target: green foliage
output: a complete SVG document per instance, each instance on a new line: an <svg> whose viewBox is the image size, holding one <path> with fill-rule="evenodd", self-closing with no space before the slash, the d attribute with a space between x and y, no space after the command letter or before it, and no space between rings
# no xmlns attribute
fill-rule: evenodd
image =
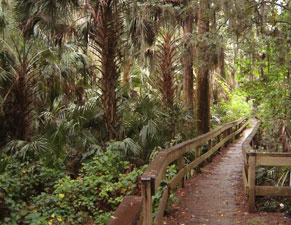
<svg viewBox="0 0 291 225"><path fill-rule="evenodd" d="M1 185L0 194L4 199L3 203L9 213L9 217L3 218L3 224L19 224L20 222L26 224L51 224L55 223L60 224L84 224L86 221L99 224L106 224L110 217L113 211L122 200L123 196L129 194L138 194L139 190L137 179L142 173L145 167L138 169L129 167L129 162L121 160L119 153L112 151L107 151L94 158L89 162L84 164L79 176L75 180L61 171L45 167L40 163L35 163L31 164L25 163L11 163L6 166L5 171L0 177Z"/></svg>
<svg viewBox="0 0 291 225"><path fill-rule="evenodd" d="M168 182L177 174L177 169L175 164L171 164L173 165L169 165L166 172L166 177L162 182L158 189L157 193L153 196L152 197L153 213L153 217L155 217L155 215L158 209L160 203L161 197L162 199L163 192L167 187ZM173 202L177 202L178 200L178 199L174 197L174 193L170 193L167 206L165 210L166 213L170 211L170 207Z"/></svg>
<svg viewBox="0 0 291 225"><path fill-rule="evenodd" d="M129 156L136 156L132 159L136 160L137 152L138 154L138 162L144 163L149 161L151 155L155 149L160 148L164 149L170 146L170 140L176 139L175 144L195 136L196 134L194 130L189 129L189 124L194 123L193 115L188 111L184 109L182 104L176 104L170 109L167 107L161 107L161 102L155 95L150 98L147 94L146 96L141 96L124 102L122 106L124 111L121 130L126 136L131 138L135 143ZM181 138L173 138L178 135ZM143 91L148 91L145 87ZM132 110L128 110L129 107ZM126 145L129 147L132 145ZM137 150L141 150L138 153Z"/></svg>
<svg viewBox="0 0 291 225"><path fill-rule="evenodd" d="M247 101L247 98L243 92L235 91L231 94L229 92L229 100L223 100L216 105L212 107L212 119L213 125L215 124L219 125L228 122L233 121L242 117L250 117L252 112L252 100Z"/></svg>
<svg viewBox="0 0 291 225"><path fill-rule="evenodd" d="M0 176L0 184L1 182L0 195L2 197L0 201L7 215L0 219L2 224L18 224L22 222L25 224L43 224L45 217L41 216L37 211L38 208L37 203L38 196L47 192L49 196L54 185L60 178L65 177L64 171L44 167L41 162L30 163L28 162L21 163L11 156L9 161L6 165L4 171ZM41 204L45 205L50 202L44 202Z"/></svg>
<svg viewBox="0 0 291 225"><path fill-rule="evenodd" d="M261 140L268 151L280 151L284 135L282 132L286 127L290 126L290 105L291 101L290 82L290 58L291 54L290 47L290 32L286 30L286 24L283 24L278 27L280 35L267 36L256 41L257 48L255 54L258 56L252 58L246 57L237 61L237 67L239 70L237 74L237 79L240 83L240 89L247 93L250 99L253 99L253 112L261 122ZM283 12L277 15L272 15L273 19L286 17L290 14Z"/></svg>

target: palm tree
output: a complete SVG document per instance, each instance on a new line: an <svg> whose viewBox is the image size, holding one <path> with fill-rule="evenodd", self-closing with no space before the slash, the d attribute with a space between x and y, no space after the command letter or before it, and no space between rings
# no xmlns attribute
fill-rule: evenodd
<svg viewBox="0 0 291 225"><path fill-rule="evenodd" d="M93 54L98 58L98 69L101 73L100 86L102 92L101 97L101 103L104 113L105 120L108 133L108 139L114 139L116 136L116 130L118 126L117 106L118 102L117 94L116 93L118 85L118 81L120 76L120 64L123 57L121 54L121 40L120 38L123 32L123 28L120 10L121 5L118 1L106 0L102 0L91 4L93 12L92 13L92 22L89 35L91 41L90 44Z"/></svg>
<svg viewBox="0 0 291 225"><path fill-rule="evenodd" d="M26 139L30 137L33 131L31 122L32 120L32 112L34 108L35 99L35 95L37 91L36 84L37 83L35 67L43 51L36 53L33 50L33 43L21 40L17 40L12 39L13 44L10 45L2 39L3 48L4 47L1 53L0 69L1 73L0 79L5 85L1 91L1 95L4 96L2 102L3 116L5 120L5 125L7 130L7 134L13 139Z"/></svg>

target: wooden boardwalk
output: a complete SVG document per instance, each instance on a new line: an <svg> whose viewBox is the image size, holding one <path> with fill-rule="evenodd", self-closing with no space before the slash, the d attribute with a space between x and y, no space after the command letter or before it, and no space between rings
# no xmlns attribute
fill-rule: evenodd
<svg viewBox="0 0 291 225"><path fill-rule="evenodd" d="M263 225L276 224L291 224L291 219L284 218L282 213L268 213L268 215L261 213L249 214L248 211L246 194L243 192L242 175L243 162L242 153L242 144L251 131L247 128L242 134L240 138L226 147L221 152L213 158L213 162L202 168L202 172L194 176L186 182L185 187L178 190L175 196L181 201L177 204L174 204L169 215L164 217L163 224L174 225L181 224L188 225L192 224L207 225L216 225L253 224ZM257 121L251 120L252 125Z"/></svg>
<svg viewBox="0 0 291 225"><path fill-rule="evenodd" d="M287 187L263 186L256 186L255 181L255 168L261 166L287 166L291 165L291 154L287 153L276 153L256 152L253 148L258 144L256 134L259 128L259 124L256 119L248 119L244 117L218 127L207 133L190 140L183 142L163 151L161 151L143 174L141 180L143 186L141 196L126 196L107 225L132 225L136 224L151 225L158 225L162 224L175 225L233 225L237 224L246 225L266 225L291 224L291 219L285 218L283 212L279 213L254 213L256 208L255 205L256 196L287 196L291 197L291 189ZM157 211L153 219L153 213L152 197L158 190L166 172L167 167L176 160L179 172L169 182L167 188L164 189ZM212 162L201 168L201 173L195 174L190 179L185 182L185 188L181 188L174 194L180 201L172 206L170 213L164 217L164 213L171 191L178 187L182 187L184 182L185 175L190 173L191 171L209 160L216 152L216 155L212 158ZM195 150L195 159L187 164L185 164L184 155L191 150ZM224 146L236 137L236 140L228 145L218 152L219 148ZM201 153L201 147L207 145L207 152ZM250 128L245 129L249 123L250 123Z"/></svg>

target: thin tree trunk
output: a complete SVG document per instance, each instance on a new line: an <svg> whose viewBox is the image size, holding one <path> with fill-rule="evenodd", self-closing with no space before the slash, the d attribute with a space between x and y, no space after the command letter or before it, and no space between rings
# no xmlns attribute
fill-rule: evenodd
<svg viewBox="0 0 291 225"><path fill-rule="evenodd" d="M129 63L125 65L124 64L123 71L123 85L127 85L129 83L130 79L130 74L131 64Z"/></svg>
<svg viewBox="0 0 291 225"><path fill-rule="evenodd" d="M197 110L196 114L197 118L197 129L199 133L207 133L210 129L210 107L209 74L209 59L210 61L209 52L209 46L206 40L207 33L209 32L209 4L208 0L201 0L199 5L198 28L198 61L199 65L198 66L198 70L196 82L197 87L196 92L196 100Z"/></svg>
<svg viewBox="0 0 291 225"><path fill-rule="evenodd" d="M124 64L123 65L123 78L122 82L123 86L127 86L129 85L130 77L130 72L133 62L133 58L132 56L128 56L128 58Z"/></svg>

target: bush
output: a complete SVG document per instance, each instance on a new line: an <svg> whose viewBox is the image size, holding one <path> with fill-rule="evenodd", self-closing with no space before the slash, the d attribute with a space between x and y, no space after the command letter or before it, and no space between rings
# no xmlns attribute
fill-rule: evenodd
<svg viewBox="0 0 291 225"><path fill-rule="evenodd" d="M228 101L222 100L219 104L212 107L212 122L214 125L218 125L232 121L233 121L242 117L247 116L245 117L249 117L251 116L252 108L252 101L247 101L247 97L242 93L236 91L232 94L230 94L230 100Z"/></svg>
<svg viewBox="0 0 291 225"><path fill-rule="evenodd" d="M3 204L8 211L8 215L1 219L3 224L77 224L91 223L104 224L109 220L112 213L117 207L122 200L124 195L131 194L138 194L139 190L137 179L142 173L144 169L131 168L128 162L121 159L119 153L108 151L94 158L89 162L84 164L80 174L76 179L72 179L71 177L53 169L49 169L38 164L37 169L32 169L35 165L20 165L19 171L15 173L16 165L8 165L4 173L0 175L1 187L1 192L0 196L4 196Z"/></svg>

